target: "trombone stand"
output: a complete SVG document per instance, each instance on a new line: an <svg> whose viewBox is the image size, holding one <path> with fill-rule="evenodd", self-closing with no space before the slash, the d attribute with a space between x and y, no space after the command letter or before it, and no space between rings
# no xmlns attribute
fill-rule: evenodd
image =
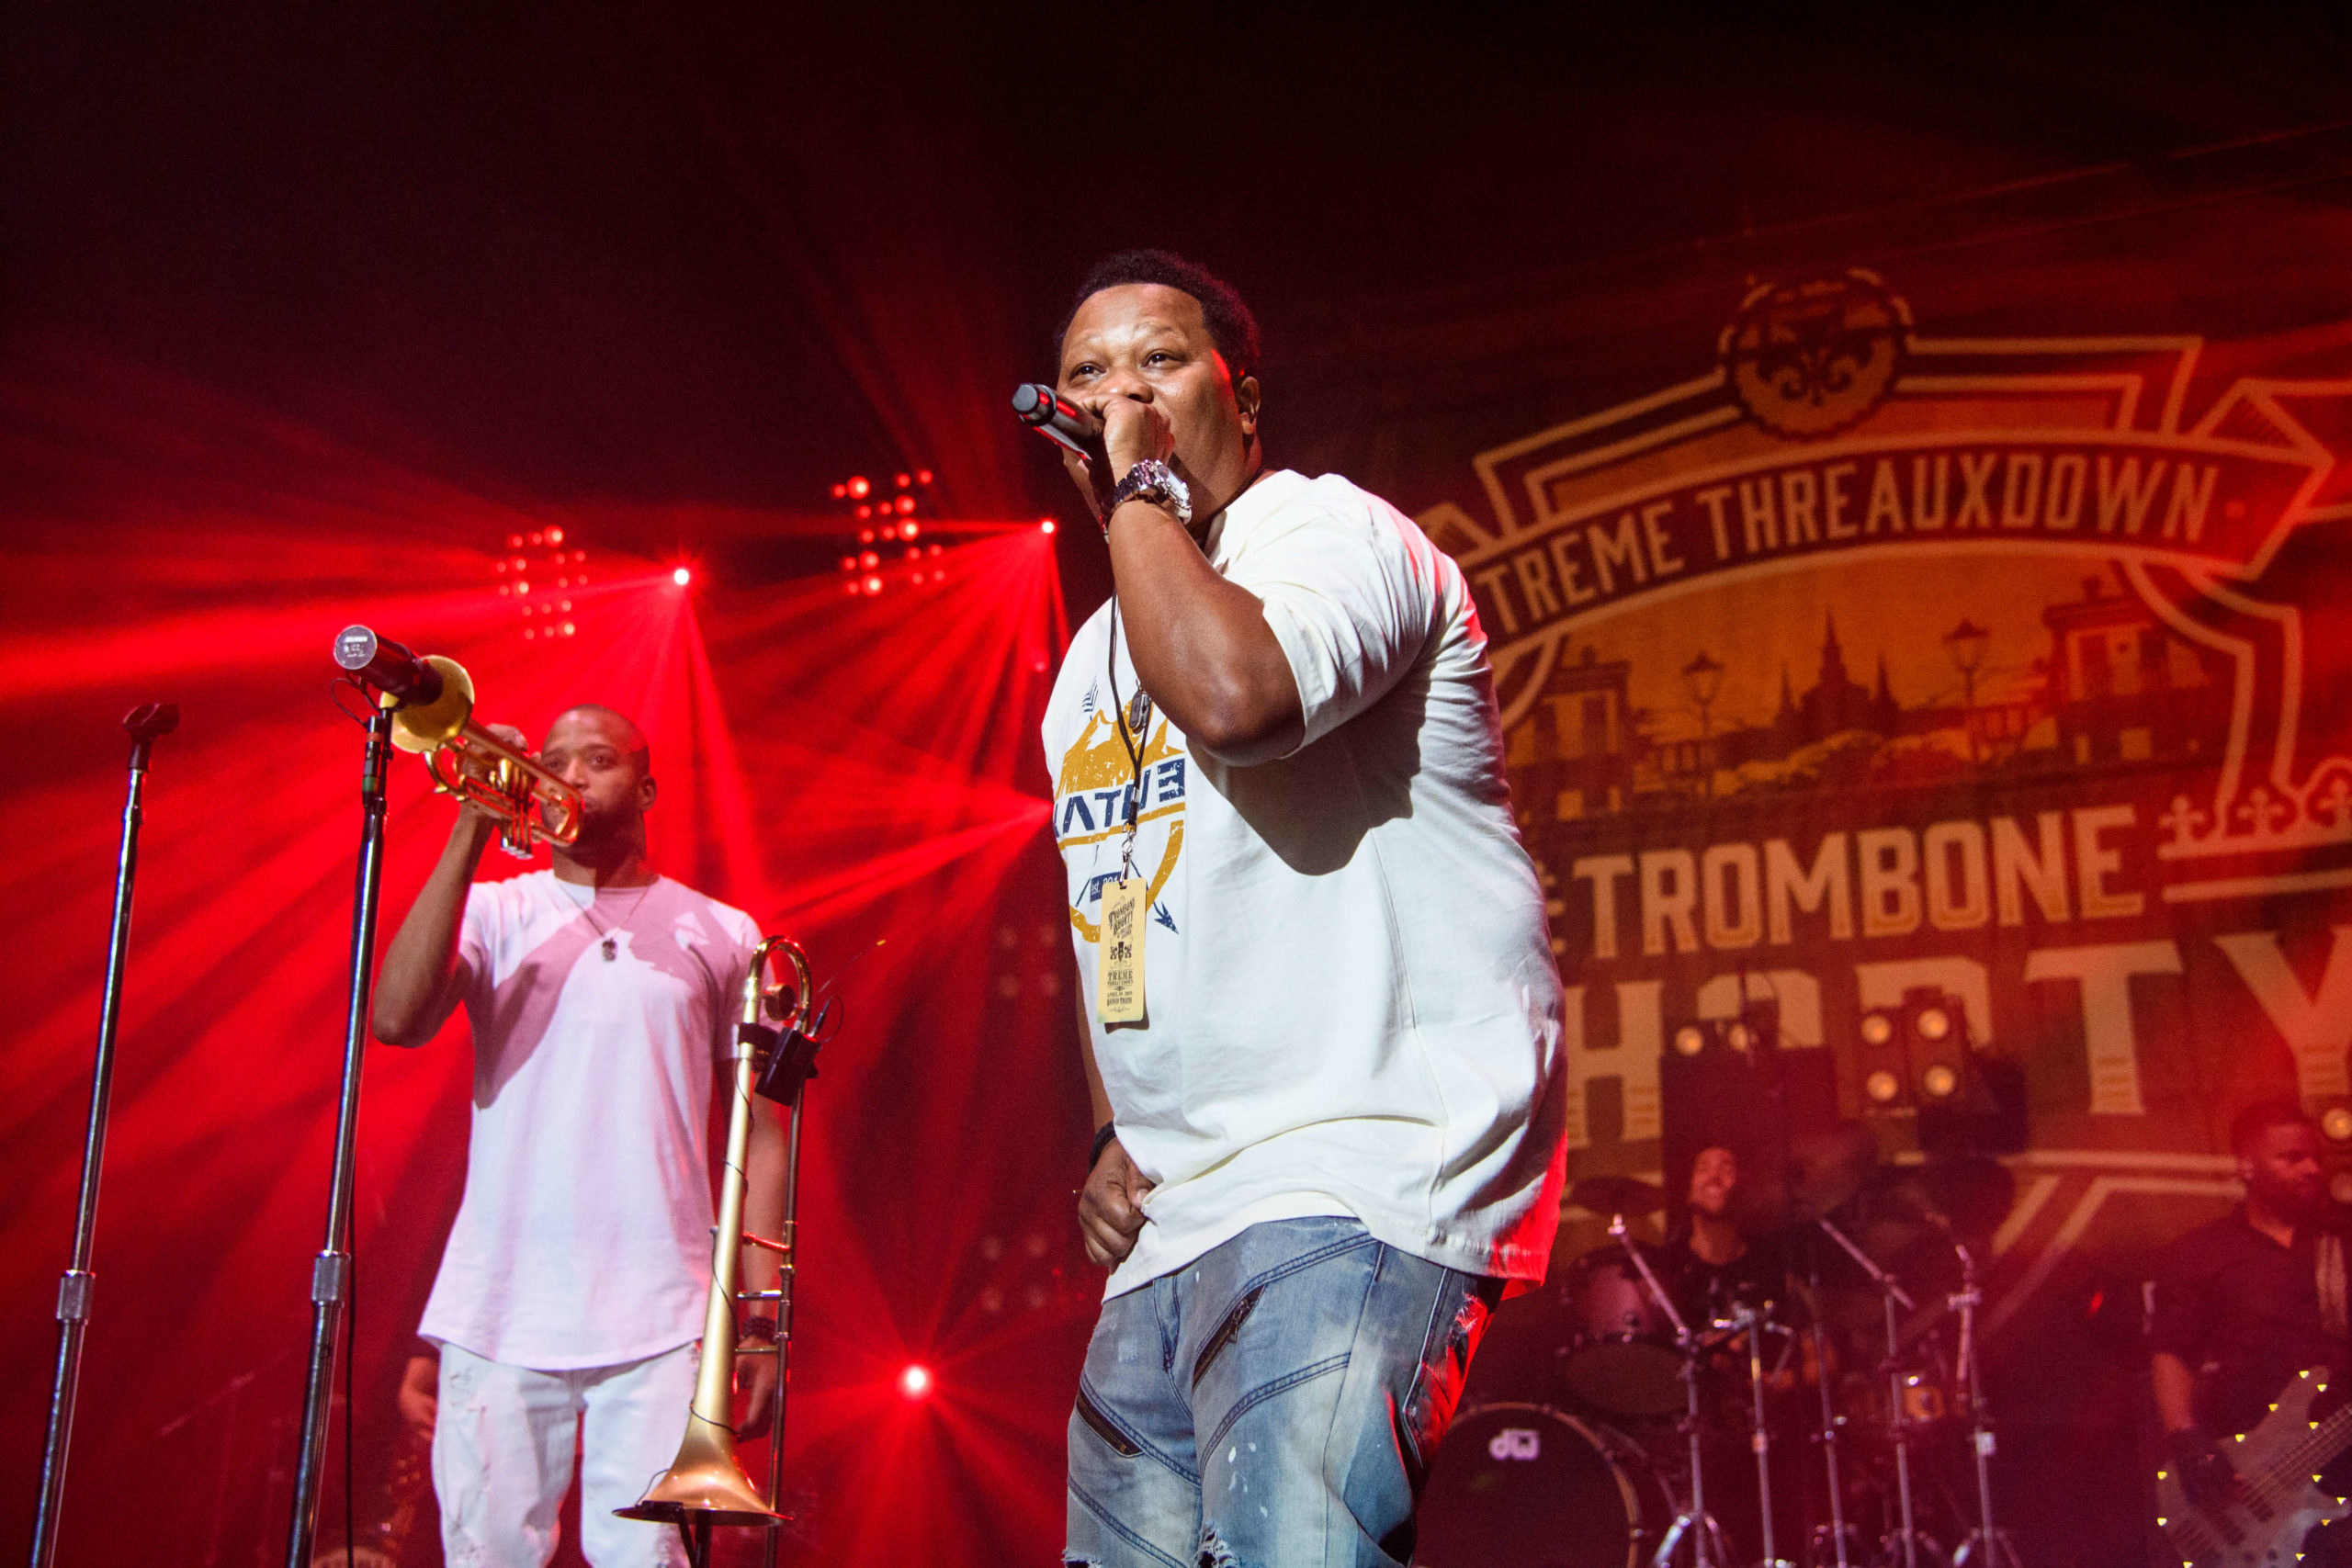
<svg viewBox="0 0 2352 1568"><path fill-rule="evenodd" d="M776 1298L776 1337L773 1351L776 1360L769 1426L770 1461L766 1499L771 1508L780 1508L785 1448L786 1415L797 1261L797 1180L807 1077L815 1075L811 1066L789 1100L781 1258ZM763 1568L776 1568L781 1531L767 1531L763 1543Z"/></svg>
<svg viewBox="0 0 2352 1568"><path fill-rule="evenodd" d="M361 789L362 831L355 893L345 1039L324 1247L314 1259L311 1294L313 1321L285 1568L310 1568L330 1413L331 1395L351 1276L351 1256L347 1248L362 1062L368 1026L386 813L386 773L391 744L393 704L389 697L377 704L368 721Z"/></svg>
<svg viewBox="0 0 2352 1568"><path fill-rule="evenodd" d="M132 711L122 722L130 740L128 784L74 1236L71 1261L61 1280L56 1310L59 1340L30 1559L33 1568L50 1568L55 1558L60 1509L78 1386L82 1345L94 1298L93 1252L99 1182L107 1122L146 775L154 739L176 728L180 715L175 705L149 704Z"/></svg>

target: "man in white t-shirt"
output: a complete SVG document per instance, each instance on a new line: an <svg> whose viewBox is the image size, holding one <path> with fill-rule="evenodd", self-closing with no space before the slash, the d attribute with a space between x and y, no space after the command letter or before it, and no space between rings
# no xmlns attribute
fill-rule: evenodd
<svg viewBox="0 0 2352 1568"><path fill-rule="evenodd" d="M373 1031L392 1044L424 1044L462 1002L472 1029L475 1086L465 1191L419 1331L441 1348L432 1468L449 1563L535 1568L549 1561L579 1441L583 1555L594 1568L666 1568L685 1562L674 1529L612 1517L671 1465L686 1425L708 1290L713 1216L707 1130L715 1082L731 1092L730 1042L757 929L750 918L648 869L643 816L657 795L644 737L626 716L588 704L558 717L538 759L584 798L578 840L553 850L553 869L481 885L472 880L496 822L464 805L443 855L386 953L374 998ZM773 1236L781 1222L783 1140L778 1119L755 1102L745 1202L748 1229ZM747 1438L763 1426L775 1368L772 1357L736 1361ZM745 1288L773 1289L778 1269L771 1254L744 1249ZM744 1319L746 1338L774 1338L773 1316Z"/></svg>
<svg viewBox="0 0 2352 1568"><path fill-rule="evenodd" d="M1415 1502L1487 1318L1502 1294L1543 1277L1563 1174L1562 1001L1537 879L1510 816L1498 715L1482 635L1460 570L1396 510L1346 481L1264 468L1255 324L1230 287L1166 252L1114 255L1086 279L1062 334L1058 392L1102 421L1100 456L1066 462L1106 531L1116 593L1072 640L1043 726L1080 970L1087 1071L1099 1130L1079 1213L1091 1256L1113 1268L1070 1424L1067 1558L1075 1564L1400 1564L1411 1556Z"/></svg>

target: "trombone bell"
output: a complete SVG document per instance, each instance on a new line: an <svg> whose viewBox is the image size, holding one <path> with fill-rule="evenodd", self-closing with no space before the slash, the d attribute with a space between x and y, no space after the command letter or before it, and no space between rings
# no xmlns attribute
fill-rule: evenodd
<svg viewBox="0 0 2352 1568"><path fill-rule="evenodd" d="M697 1520L718 1526L776 1527L785 1522L784 1516L770 1508L741 1470L731 1430L707 1420L697 1407L689 1416L687 1432L673 1464L634 1506L613 1510L619 1517L684 1526ZM703 1352L707 1365L713 1357L713 1348L706 1343ZM718 1360L731 1367L731 1354L720 1353Z"/></svg>

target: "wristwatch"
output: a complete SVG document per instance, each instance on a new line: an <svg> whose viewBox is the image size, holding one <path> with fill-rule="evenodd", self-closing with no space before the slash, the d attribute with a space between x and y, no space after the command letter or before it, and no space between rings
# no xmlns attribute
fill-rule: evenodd
<svg viewBox="0 0 2352 1568"><path fill-rule="evenodd" d="M1147 499L1166 506L1187 527L1193 517L1189 489L1164 462L1158 459L1143 459L1134 464L1114 490L1102 518L1106 536L1110 516L1129 500Z"/></svg>

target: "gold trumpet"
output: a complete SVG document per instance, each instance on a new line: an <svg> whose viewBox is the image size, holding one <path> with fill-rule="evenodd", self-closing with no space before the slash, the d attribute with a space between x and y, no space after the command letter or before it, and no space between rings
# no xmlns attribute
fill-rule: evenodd
<svg viewBox="0 0 2352 1568"><path fill-rule="evenodd" d="M584 805L579 792L523 751L514 749L472 719L475 689L468 672L452 659L430 655L424 660L443 677L443 694L432 703L401 707L393 716L391 739L402 750L423 754L437 792L458 797L499 819L501 846L517 857L529 858L537 840L569 845L577 840Z"/></svg>
<svg viewBox="0 0 2352 1568"><path fill-rule="evenodd" d="M735 1033L733 1090L699 1370L687 1427L675 1461L632 1507L614 1510L621 1517L678 1525L697 1564L706 1559L711 1526L779 1527L785 1519L745 1475L737 1454L731 1407L741 1247L754 1245L781 1254L786 1287L777 1294L787 1308L794 1239L788 1213L782 1237L772 1241L744 1232L743 1214L752 1101L763 1043L786 1051L808 1019L813 987L807 956L796 942L770 935L756 946L743 989L741 1021ZM766 982L772 954L781 953L795 972L790 989ZM781 1445L779 1429L770 1438Z"/></svg>

